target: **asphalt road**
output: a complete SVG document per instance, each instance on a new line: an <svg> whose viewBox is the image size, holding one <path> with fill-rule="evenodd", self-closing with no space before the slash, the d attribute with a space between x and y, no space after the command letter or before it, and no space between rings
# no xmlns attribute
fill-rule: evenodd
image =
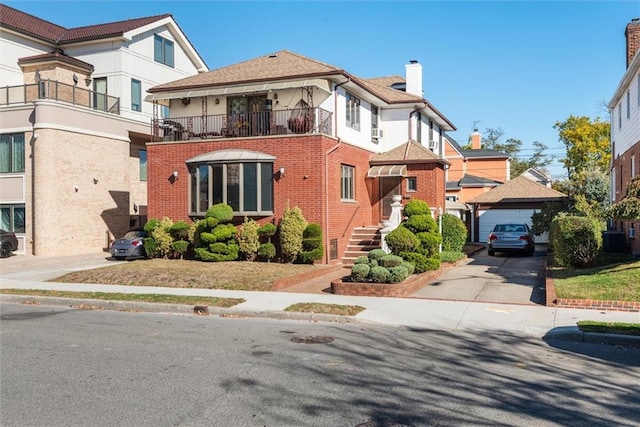
<svg viewBox="0 0 640 427"><path fill-rule="evenodd" d="M1 425L6 426L200 426L422 426L443 425L584 426L637 425L640 419L640 349L582 343L544 342L535 338L502 334L480 335L356 324L339 324L263 319L245 319L81 310L33 305L1 304L0 308L1 368Z"/></svg>

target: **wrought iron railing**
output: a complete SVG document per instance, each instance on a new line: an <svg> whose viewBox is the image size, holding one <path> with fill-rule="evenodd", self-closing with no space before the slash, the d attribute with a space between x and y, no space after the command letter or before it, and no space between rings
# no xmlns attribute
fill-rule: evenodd
<svg viewBox="0 0 640 427"><path fill-rule="evenodd" d="M211 115L156 119L152 121L152 133L154 141L183 141L193 139L237 138L242 137L319 133L332 135L332 113L321 108L316 108L256 112L252 113Z"/></svg>
<svg viewBox="0 0 640 427"><path fill-rule="evenodd" d="M73 104L114 114L120 114L120 99L116 97L52 80L43 80L34 84L27 84L19 86L6 86L0 88L0 105L24 104L30 102L40 99L46 99L67 102Z"/></svg>

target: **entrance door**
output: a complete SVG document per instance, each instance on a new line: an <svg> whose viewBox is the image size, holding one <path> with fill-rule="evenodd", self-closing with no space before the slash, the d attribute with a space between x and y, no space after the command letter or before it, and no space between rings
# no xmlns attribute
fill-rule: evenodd
<svg viewBox="0 0 640 427"><path fill-rule="evenodd" d="M401 187L402 177L387 177L385 178L380 178L380 184L381 206L380 215L381 213L381 220L388 220L390 216L391 212L391 204L393 201L393 195L401 195Z"/></svg>

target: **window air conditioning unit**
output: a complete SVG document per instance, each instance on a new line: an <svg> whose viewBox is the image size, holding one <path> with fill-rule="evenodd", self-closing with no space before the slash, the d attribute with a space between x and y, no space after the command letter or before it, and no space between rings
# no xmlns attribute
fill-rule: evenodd
<svg viewBox="0 0 640 427"><path fill-rule="evenodd" d="M383 137L383 133L381 129L376 128L372 128L372 138L375 139L380 139Z"/></svg>
<svg viewBox="0 0 640 427"><path fill-rule="evenodd" d="M432 150L436 150L438 145L437 142L438 141L432 140L430 142L429 140L428 148Z"/></svg>

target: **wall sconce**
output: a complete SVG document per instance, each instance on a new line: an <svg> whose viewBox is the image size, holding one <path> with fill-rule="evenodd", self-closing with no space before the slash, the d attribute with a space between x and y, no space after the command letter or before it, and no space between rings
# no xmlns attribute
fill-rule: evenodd
<svg viewBox="0 0 640 427"><path fill-rule="evenodd" d="M90 86L90 85L92 81L92 79L88 77L86 78L85 79L86 86Z"/></svg>
<svg viewBox="0 0 640 427"><path fill-rule="evenodd" d="M77 193L79 189L78 185L74 185L74 186L73 188L76 193Z"/></svg>
<svg viewBox="0 0 640 427"><path fill-rule="evenodd" d="M181 99L182 104L186 106L190 104L190 98L188 97L186 97Z"/></svg>
<svg viewBox="0 0 640 427"><path fill-rule="evenodd" d="M278 94L276 93L273 94L273 99L276 100L278 99Z"/></svg>
<svg viewBox="0 0 640 427"><path fill-rule="evenodd" d="M215 98L215 101L214 101L217 106L220 102L219 98Z"/></svg>
<svg viewBox="0 0 640 427"><path fill-rule="evenodd" d="M176 180L178 176L178 171L176 170L177 171L173 171L172 175Z"/></svg>
<svg viewBox="0 0 640 427"><path fill-rule="evenodd" d="M93 183L96 184L100 181L96 178L93 178Z"/></svg>
<svg viewBox="0 0 640 427"><path fill-rule="evenodd" d="M133 207L134 213L138 213L139 208L138 206L134 201Z"/></svg>
<svg viewBox="0 0 640 427"><path fill-rule="evenodd" d="M77 85L78 81L78 77L74 72L73 77L74 86Z"/></svg>
<svg viewBox="0 0 640 427"><path fill-rule="evenodd" d="M39 134L38 133L34 133L33 135L33 139L37 139L39 138Z"/></svg>
<svg viewBox="0 0 640 427"><path fill-rule="evenodd" d="M284 166L283 168L282 166L279 170L279 174L280 176L284 176L285 170Z"/></svg>

